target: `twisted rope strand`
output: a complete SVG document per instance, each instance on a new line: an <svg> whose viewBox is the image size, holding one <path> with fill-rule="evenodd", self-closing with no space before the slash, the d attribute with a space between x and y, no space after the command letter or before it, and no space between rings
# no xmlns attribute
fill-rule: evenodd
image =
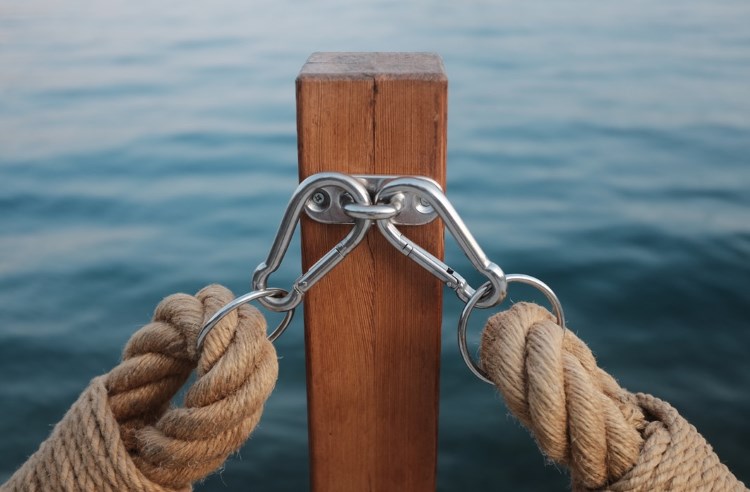
<svg viewBox="0 0 750 492"><path fill-rule="evenodd" d="M195 297L184 294L170 296L160 303L151 322L134 334L124 349L122 362L105 375L94 378L55 428L50 436L16 473L0 488L1 492L20 491L185 491L191 489L191 483L206 476L221 465L245 441L260 419L264 404L275 384L278 368L275 350L266 337L266 322L256 309L245 305L223 319L207 336L201 354L196 349L197 336L205 320L234 297L224 286L212 285L201 290ZM198 378L188 391L182 408L169 408L171 399L188 378L194 368Z"/></svg>
<svg viewBox="0 0 750 492"><path fill-rule="evenodd" d="M483 331L480 351L483 368L502 394L510 411L533 433L542 452L555 461L570 467L574 490L643 491L701 491L718 492L747 490L721 462L705 439L666 402L642 393L633 394L620 387L611 376L599 368L589 348L569 330L564 332L547 310L534 304L517 303L511 309L491 317Z"/></svg>

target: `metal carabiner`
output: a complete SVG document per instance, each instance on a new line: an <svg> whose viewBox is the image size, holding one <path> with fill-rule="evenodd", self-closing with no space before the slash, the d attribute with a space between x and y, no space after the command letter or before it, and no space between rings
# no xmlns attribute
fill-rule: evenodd
<svg viewBox="0 0 750 492"><path fill-rule="evenodd" d="M252 280L253 291L262 291L266 289L268 277L279 267L285 255L305 204L318 189L327 186L337 186L346 191L355 203L362 205L370 205L371 201L369 193L362 183L350 176L339 173L326 172L313 175L304 180L295 191L286 209L276 236L266 260L259 265L254 272ZM279 312L291 310L300 303L305 293L309 289L336 265L362 241L372 224L370 219L355 219L355 224L347 236L322 257L295 281L288 294L282 297L263 297L257 300L268 309Z"/></svg>
<svg viewBox="0 0 750 492"><path fill-rule="evenodd" d="M507 283L503 270L496 264L490 261L472 235L448 199L437 185L427 180L413 177L403 177L388 182L379 190L374 200L377 204L387 202L389 198L406 191L416 194L434 209L473 266L489 280L491 287L476 304L477 307L486 308L499 304L506 297ZM403 235L389 219L377 220L378 227L387 240L405 255L411 258L451 288L463 302L468 302L476 292L461 275L430 253Z"/></svg>

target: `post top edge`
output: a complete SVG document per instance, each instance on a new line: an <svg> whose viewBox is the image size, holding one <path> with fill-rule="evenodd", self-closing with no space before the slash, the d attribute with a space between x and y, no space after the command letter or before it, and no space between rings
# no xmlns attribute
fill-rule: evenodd
<svg viewBox="0 0 750 492"><path fill-rule="evenodd" d="M312 78L316 79L345 78L349 79L370 78L382 76L390 78L410 78L430 80L447 80L442 58L436 53L428 52L314 52L308 59L299 74L299 79Z"/></svg>

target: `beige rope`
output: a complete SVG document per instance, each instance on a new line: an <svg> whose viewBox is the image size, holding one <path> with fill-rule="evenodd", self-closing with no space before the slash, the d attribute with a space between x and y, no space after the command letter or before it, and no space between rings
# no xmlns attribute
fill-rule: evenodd
<svg viewBox="0 0 750 492"><path fill-rule="evenodd" d="M633 394L620 387L611 376L598 367L589 348L570 331L562 331L548 311L534 304L520 303L490 318L483 333L481 347L482 366L502 394L511 412L533 433L542 452L553 460L570 467L574 490L652 491L746 491L744 484L735 478L700 434L666 402L645 394Z"/></svg>
<svg viewBox="0 0 750 492"><path fill-rule="evenodd" d="M125 348L122 362L107 374L93 379L49 437L16 473L1 487L0 491L161 491L190 490L193 481L203 478L221 465L228 455L239 448L259 421L264 405L277 379L278 365L274 348L266 338L265 320L255 308L245 305L228 315L206 337L201 354L196 351L197 336L205 320L234 297L225 287L213 285L202 289L195 297L184 294L170 296L160 303L151 322L133 335ZM185 395L184 408L169 408L170 400L185 382L194 368L198 378Z"/></svg>

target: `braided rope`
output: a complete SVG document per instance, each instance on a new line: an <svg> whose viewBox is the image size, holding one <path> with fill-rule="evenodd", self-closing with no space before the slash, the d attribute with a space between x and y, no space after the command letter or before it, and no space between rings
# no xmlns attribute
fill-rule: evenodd
<svg viewBox="0 0 750 492"><path fill-rule="evenodd" d="M182 491L191 489L191 483L206 476L220 466L230 454L239 448L259 421L264 405L277 379L278 365L274 348L266 338L265 320L255 308L244 305L224 318L207 336L200 354L196 350L197 335L205 320L234 297L224 286L212 285L201 290L195 297L184 294L171 295L160 303L151 322L133 335L124 350L122 362L108 373L93 379L48 438L17 472L1 487L0 491ZM169 408L170 401L194 369L198 378L187 392L183 408Z"/></svg>
<svg viewBox="0 0 750 492"><path fill-rule="evenodd" d="M511 309L491 317L482 335L481 358L483 368L502 394L511 412L533 433L542 452L553 460L570 467L574 490L651 491L746 491L745 485L733 476L701 435L667 403L647 394L633 394L620 387L610 375L598 367L590 349L570 331L562 331L548 311L535 304L517 303Z"/></svg>

